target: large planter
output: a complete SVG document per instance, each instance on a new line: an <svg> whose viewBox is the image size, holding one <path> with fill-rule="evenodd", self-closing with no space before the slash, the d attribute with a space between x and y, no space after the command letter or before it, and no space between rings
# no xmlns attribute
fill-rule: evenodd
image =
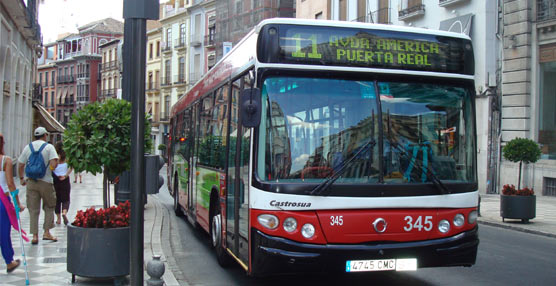
<svg viewBox="0 0 556 286"><path fill-rule="evenodd" d="M93 278L105 278L129 275L130 271L130 252L129 248L130 234L130 227L116 228L87 228L77 227L69 224L67 230L67 271L72 273L72 282L75 282L75 275Z"/></svg>
<svg viewBox="0 0 556 286"><path fill-rule="evenodd" d="M505 218L516 219L520 219L524 222L528 222L530 218L531 219L535 218L536 214L536 196L527 196L505 195L500 195L500 214L504 221Z"/></svg>

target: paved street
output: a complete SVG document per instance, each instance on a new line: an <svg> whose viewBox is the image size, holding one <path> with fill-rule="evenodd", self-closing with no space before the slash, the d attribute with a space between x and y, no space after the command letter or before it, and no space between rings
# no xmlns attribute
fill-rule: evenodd
<svg viewBox="0 0 556 286"><path fill-rule="evenodd" d="M369 280L378 285L552 285L556 279L556 273L552 270L553 259L556 252L556 238L544 235L532 234L503 227L480 223L480 246L476 265L470 268L457 267L453 268L442 268L420 269L415 272L399 273L395 272L349 275L297 275L259 279L247 277L242 269L237 264L225 269L219 266L210 244L208 235L199 229L195 229L182 218L175 218L171 220L172 228L169 237L163 237L164 241L171 238L172 244L165 251L171 251L175 260L179 266L181 273L175 273L178 280L183 285L283 285L287 284L300 285L369 285ZM166 208L170 211L172 207L172 202L169 195L163 193L158 196L163 201ZM534 219L529 226L535 224ZM515 223L510 223L513 228Z"/></svg>

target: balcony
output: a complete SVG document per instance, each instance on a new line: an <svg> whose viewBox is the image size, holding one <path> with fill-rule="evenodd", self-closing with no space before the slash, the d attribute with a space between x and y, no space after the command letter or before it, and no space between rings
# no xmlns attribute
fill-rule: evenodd
<svg viewBox="0 0 556 286"><path fill-rule="evenodd" d="M32 99L35 101L41 101L42 97L42 86L39 84L33 84L33 92Z"/></svg>
<svg viewBox="0 0 556 286"><path fill-rule="evenodd" d="M442 7L447 7L452 5L455 4L470 1L468 0L439 0L439 6Z"/></svg>
<svg viewBox="0 0 556 286"><path fill-rule="evenodd" d="M162 77L161 80L161 87L166 88L166 87L170 87L172 85L171 78L169 77Z"/></svg>
<svg viewBox="0 0 556 286"><path fill-rule="evenodd" d="M57 82L60 84L71 83L75 82L75 78L74 75L65 75L63 76L58 76L57 78Z"/></svg>
<svg viewBox="0 0 556 286"><path fill-rule="evenodd" d="M174 84L178 85L181 84L185 84L186 82L185 74L181 74L174 76Z"/></svg>
<svg viewBox="0 0 556 286"><path fill-rule="evenodd" d="M194 85L200 78L200 73L190 73L189 80L190 85Z"/></svg>
<svg viewBox="0 0 556 286"><path fill-rule="evenodd" d="M180 38L175 40L174 48L178 50L178 51L186 49L186 39L184 38Z"/></svg>
<svg viewBox="0 0 556 286"><path fill-rule="evenodd" d="M389 8L383 8L378 10L370 12L370 13L360 17L352 21L361 22L371 23L388 24L392 24L391 21L391 9Z"/></svg>
<svg viewBox="0 0 556 286"><path fill-rule="evenodd" d="M210 48L214 47L215 43L214 39L215 35L213 34L208 34L210 35L206 35L204 41L204 45L206 48Z"/></svg>
<svg viewBox="0 0 556 286"><path fill-rule="evenodd" d="M157 81L150 81L152 82L147 82L146 85L146 91L154 91L160 89L160 83Z"/></svg>
<svg viewBox="0 0 556 286"><path fill-rule="evenodd" d="M103 99L110 98L116 98L117 94L117 89L105 89L101 91L101 96Z"/></svg>
<svg viewBox="0 0 556 286"><path fill-rule="evenodd" d="M117 61L110 61L101 64L101 71L105 71L110 70L116 68L117 68Z"/></svg>
<svg viewBox="0 0 556 286"><path fill-rule="evenodd" d="M78 73L77 76L78 80L80 78L89 78L90 74L87 72L85 73Z"/></svg>
<svg viewBox="0 0 556 286"><path fill-rule="evenodd" d="M162 53L166 53L171 52L172 49L171 42L162 42L162 46L161 49Z"/></svg>
<svg viewBox="0 0 556 286"><path fill-rule="evenodd" d="M415 5L398 11L398 19L404 21L421 16L425 14L425 5L421 4L417 5Z"/></svg>
<svg viewBox="0 0 556 286"><path fill-rule="evenodd" d="M537 21L540 22L552 20L556 20L556 0L537 0Z"/></svg>
<svg viewBox="0 0 556 286"><path fill-rule="evenodd" d="M200 34L192 34L190 40L190 45L194 47L196 47L200 46L202 41L201 36Z"/></svg>
<svg viewBox="0 0 556 286"><path fill-rule="evenodd" d="M160 115L160 121L163 122L168 122L169 120L169 114L166 112L161 112Z"/></svg>

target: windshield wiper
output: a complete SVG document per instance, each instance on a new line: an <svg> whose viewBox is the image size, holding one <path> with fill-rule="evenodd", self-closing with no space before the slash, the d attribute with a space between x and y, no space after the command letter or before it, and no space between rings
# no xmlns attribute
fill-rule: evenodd
<svg viewBox="0 0 556 286"><path fill-rule="evenodd" d="M360 150L355 153L352 157L345 161L342 161L339 167L333 170L333 174L314 188L307 194L311 195L327 195L323 193L331 186L348 168L347 167L364 151L377 144L376 143L375 139L371 139L360 148Z"/></svg>
<svg viewBox="0 0 556 286"><path fill-rule="evenodd" d="M440 194L444 194L449 193L448 189L446 187L441 181L434 173L432 169L430 169L430 165L427 165L425 174L440 192ZM415 159L406 152L402 147L400 147L398 142L391 140L387 140L389 141L391 146L393 146L409 160L413 167L417 168L419 172L423 173L424 169L420 165L416 164Z"/></svg>

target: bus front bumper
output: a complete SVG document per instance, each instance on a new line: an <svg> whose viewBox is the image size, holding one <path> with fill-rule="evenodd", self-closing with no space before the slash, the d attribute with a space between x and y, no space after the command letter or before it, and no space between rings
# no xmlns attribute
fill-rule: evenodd
<svg viewBox="0 0 556 286"><path fill-rule="evenodd" d="M276 273L319 272L343 272L346 268L346 261L351 260L391 259L396 258L417 258L417 268L452 266L471 266L475 263L479 241L477 226L473 229L450 237L425 241L403 242L384 242L364 244L330 244L322 245L302 243L279 237L269 236L256 229L252 229L253 246L252 253L252 275L261 276Z"/></svg>

